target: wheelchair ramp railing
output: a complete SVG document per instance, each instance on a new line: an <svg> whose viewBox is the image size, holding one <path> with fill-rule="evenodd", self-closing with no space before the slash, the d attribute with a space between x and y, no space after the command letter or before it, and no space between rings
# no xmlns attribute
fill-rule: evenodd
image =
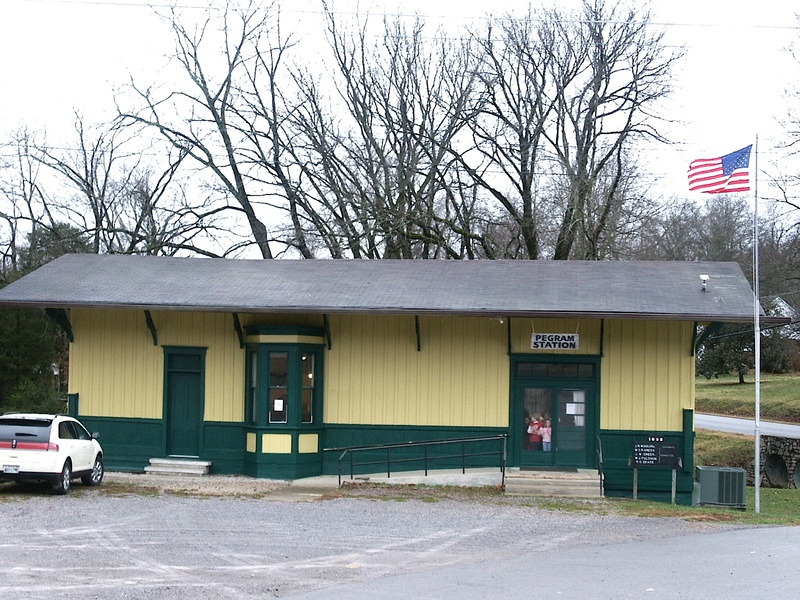
<svg viewBox="0 0 800 600"><path fill-rule="evenodd" d="M406 442L371 446L326 449L326 451L341 451L338 462L339 487L342 486L344 469L349 465L350 480L354 479L356 471L365 467L383 466L389 479L396 466L415 464L428 476L429 469L438 468L450 468L459 467L464 475L467 468L475 468L475 459L480 458L482 462L487 458L496 457L502 476L502 487L505 488L505 479L507 456L507 435L503 435Z"/></svg>

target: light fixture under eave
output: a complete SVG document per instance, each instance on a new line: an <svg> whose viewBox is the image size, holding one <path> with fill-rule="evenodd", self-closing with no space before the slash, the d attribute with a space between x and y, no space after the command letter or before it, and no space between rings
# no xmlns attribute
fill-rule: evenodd
<svg viewBox="0 0 800 600"><path fill-rule="evenodd" d="M706 274L702 274L699 276L702 283L702 290L703 292L707 292L707 283L710 277Z"/></svg>

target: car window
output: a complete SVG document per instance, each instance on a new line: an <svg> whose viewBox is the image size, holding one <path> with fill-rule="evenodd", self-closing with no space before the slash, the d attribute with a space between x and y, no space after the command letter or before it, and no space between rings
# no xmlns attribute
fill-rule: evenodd
<svg viewBox="0 0 800 600"><path fill-rule="evenodd" d="M75 433L73 428L71 427L71 423L67 422L60 422L59 425L59 432L58 437L62 440L76 439Z"/></svg>
<svg viewBox="0 0 800 600"><path fill-rule="evenodd" d="M69 424L74 428L75 438L81 440L92 440L91 436L85 428L79 423L74 421L70 421Z"/></svg>
<svg viewBox="0 0 800 600"><path fill-rule="evenodd" d="M48 442L50 438L50 431L51 421L43 419L41 420L5 418L0 420L0 441L7 441L23 439L33 442Z"/></svg>

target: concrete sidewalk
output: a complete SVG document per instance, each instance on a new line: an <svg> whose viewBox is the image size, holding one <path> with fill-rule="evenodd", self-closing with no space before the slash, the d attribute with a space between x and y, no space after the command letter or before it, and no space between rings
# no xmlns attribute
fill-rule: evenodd
<svg viewBox="0 0 800 600"><path fill-rule="evenodd" d="M444 470L429 470L427 477L423 471L400 472L389 476L383 473L356 476L351 481L349 474L342 476L342 484L375 483L394 485L441 485L465 487L499 486L502 482L502 474L499 468L481 468L467 469L465 474L460 469ZM290 487L300 489L330 489L337 488L340 482L337 475L323 475L321 476L298 479L290 482Z"/></svg>

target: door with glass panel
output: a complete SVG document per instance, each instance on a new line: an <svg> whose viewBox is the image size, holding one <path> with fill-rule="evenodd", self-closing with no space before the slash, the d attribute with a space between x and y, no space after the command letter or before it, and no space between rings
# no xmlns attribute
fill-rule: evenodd
<svg viewBox="0 0 800 600"><path fill-rule="evenodd" d="M511 436L516 464L522 467L572 467L581 468L594 466L594 440L596 436L595 364L584 364L580 369L576 363L563 363L549 364L537 363L535 369L528 364L517 364L514 387L513 418L515 425ZM535 372L539 377L532 377Z"/></svg>

